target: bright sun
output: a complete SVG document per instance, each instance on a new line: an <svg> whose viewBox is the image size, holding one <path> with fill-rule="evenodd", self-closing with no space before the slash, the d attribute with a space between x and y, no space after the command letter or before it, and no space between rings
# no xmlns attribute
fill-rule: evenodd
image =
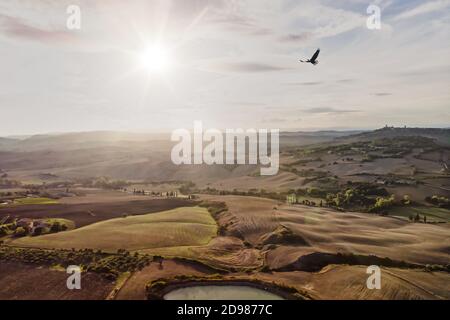
<svg viewBox="0 0 450 320"><path fill-rule="evenodd" d="M171 60L169 52L164 47L160 46L154 46L148 48L142 53L140 57L142 66L148 71L152 73L164 73L170 68L171 64Z"/></svg>

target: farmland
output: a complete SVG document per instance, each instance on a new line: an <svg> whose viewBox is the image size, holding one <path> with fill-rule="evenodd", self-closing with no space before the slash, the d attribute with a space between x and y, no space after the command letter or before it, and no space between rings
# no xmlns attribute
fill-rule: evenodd
<svg viewBox="0 0 450 320"><path fill-rule="evenodd" d="M427 221L432 222L450 222L450 215L448 209L432 207L428 206L414 206L410 207L396 207L391 210L391 215L401 217L407 218L418 215L422 217L426 216Z"/></svg>
<svg viewBox="0 0 450 320"><path fill-rule="evenodd" d="M211 200L220 200L227 203L228 211L223 213L218 219L219 223L228 225L226 235L242 238L257 248L266 248L266 262L271 266L277 268L290 263L302 255L313 252L348 252L386 257L393 259L426 264L430 263L447 264L448 260L447 245L440 240L448 238L449 230L448 224L436 225L409 222L393 218L361 213L339 212L325 208L311 208L307 206L297 205L291 206L267 199L231 196L221 197L206 196Z"/></svg>
<svg viewBox="0 0 450 320"><path fill-rule="evenodd" d="M0 207L0 216L10 215L13 218L61 218L73 221L77 228L101 221L124 216L125 215L133 215L144 214L186 206L193 205L183 199L146 199L141 197L141 200L121 200L120 197L114 201L109 200L102 202L99 198L99 202L87 203L63 203L47 205L48 204L31 204L15 206L16 205ZM81 201L85 200L81 197Z"/></svg>
<svg viewBox="0 0 450 320"><path fill-rule="evenodd" d="M47 235L39 237L26 237L13 241L14 245L35 247L76 249L89 248L112 252L122 249L134 251L156 248L194 246L207 244L217 233L217 226L205 208L191 207L193 208L180 208L168 211L144 215L119 218L93 224L79 229L58 234Z"/></svg>
<svg viewBox="0 0 450 320"><path fill-rule="evenodd" d="M8 262L0 262L0 274L3 274L0 278L0 300L10 299L19 300L102 300L106 298L114 286L114 281L108 280L96 273L88 273L84 275L84 280L82 290L67 290L66 283L67 275L65 271L39 267L34 265Z"/></svg>
<svg viewBox="0 0 450 320"><path fill-rule="evenodd" d="M20 198L14 200L13 205L41 205L56 204L58 203L57 200L53 199L45 198Z"/></svg>
<svg viewBox="0 0 450 320"><path fill-rule="evenodd" d="M0 270L9 275L1 280L0 299L40 298L32 287L40 277L45 277L49 299L148 299L147 285L154 282L166 285L214 281L238 284L253 283L297 292L300 297L314 299L448 299L449 263L449 181L446 169L449 152L442 132L426 131L423 137L415 137L416 131L383 129L378 131L328 138L319 145L296 143L295 133L288 136L289 143L281 145L280 172L275 176L261 177L256 166L216 166L181 169L155 159L164 147L160 144L154 155L146 155L137 142L132 148L140 158L126 159L107 147L110 158L105 162L104 150L89 151L85 149L70 161L67 149L54 149L59 159L56 167L47 167L48 154L35 150L31 153L8 151L0 155L7 179L1 180L5 187L0 190ZM70 264L82 265L84 275L97 289L75 293L65 292L63 270ZM365 287L367 265L379 265L383 275L383 290L371 291ZM100 169L112 177L91 176ZM129 152L129 146L114 147ZM23 167L31 159L37 163ZM36 232L36 225L46 226Z"/></svg>

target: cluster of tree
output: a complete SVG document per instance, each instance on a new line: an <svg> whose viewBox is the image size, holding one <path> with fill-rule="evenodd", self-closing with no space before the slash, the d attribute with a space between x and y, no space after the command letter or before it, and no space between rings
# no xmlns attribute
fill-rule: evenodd
<svg viewBox="0 0 450 320"><path fill-rule="evenodd" d="M257 190L259 189L251 189L247 191L242 191L235 189L231 191L225 190L219 190L215 188L207 187L206 189L198 190L198 193L218 195L228 195L249 196L267 198L284 201L288 193L286 192L270 192L263 189Z"/></svg>
<svg viewBox="0 0 450 320"><path fill-rule="evenodd" d="M13 188L22 186L20 181L12 180L4 178L0 178L0 187L5 188Z"/></svg>
<svg viewBox="0 0 450 320"><path fill-rule="evenodd" d="M143 188L142 190L136 189L134 188L133 190L133 194L142 195L146 195L146 192ZM156 196L162 195L159 193L151 192L151 195ZM126 187L125 189L124 187L124 191L127 191Z"/></svg>
<svg viewBox="0 0 450 320"><path fill-rule="evenodd" d="M379 213L386 214L388 209L395 205L395 197L396 196L392 195L391 196L386 198L382 197L377 197L376 200L375 204L370 208L369 209L370 212L374 212Z"/></svg>
<svg viewBox="0 0 450 320"><path fill-rule="evenodd" d="M143 269L146 266L154 259L147 255L141 255L136 252L132 254L128 251L124 249L119 249L115 255L109 255L104 258L97 261L93 261L86 266L86 271L96 272L104 275L111 279L117 279L122 273L127 272L132 272Z"/></svg>
<svg viewBox="0 0 450 320"><path fill-rule="evenodd" d="M421 221L421 217L420 217L419 213L416 213L416 215L412 215L412 214L409 216L409 220L412 222L419 222ZM422 221L425 223L427 223L427 219L426 215L424 215Z"/></svg>
<svg viewBox="0 0 450 320"><path fill-rule="evenodd" d="M359 193L368 196L387 196L389 195L388 191L384 188L374 184L366 182L356 182L348 181L346 185L350 186Z"/></svg>
<svg viewBox="0 0 450 320"><path fill-rule="evenodd" d="M8 191L6 192L0 192L0 197L11 197L13 196L13 192Z"/></svg>
<svg viewBox="0 0 450 320"><path fill-rule="evenodd" d="M323 201L321 200L317 203L314 201L306 199L305 199L301 201L301 204L308 206L314 206L318 205L320 207L324 206L323 205Z"/></svg>
<svg viewBox="0 0 450 320"><path fill-rule="evenodd" d="M450 201L448 198L441 196L434 195L431 197L427 196L425 199L425 201L441 208L449 208L450 210Z"/></svg>
<svg viewBox="0 0 450 320"><path fill-rule="evenodd" d="M0 237L1 237L5 236L9 234L10 230L8 226L9 225L0 225Z"/></svg>
<svg viewBox="0 0 450 320"><path fill-rule="evenodd" d="M14 198L25 198L29 196L35 196L43 198L48 198L55 199L59 197L57 195L48 192L42 187L32 186L28 186L22 185L23 190L16 191L12 192L11 191L5 192L0 192L0 197L9 198L13 197Z"/></svg>
<svg viewBox="0 0 450 320"><path fill-rule="evenodd" d="M422 148L426 150L430 150L435 149L436 145L433 139L427 137L419 136L402 136L404 137L389 138L385 138L377 139L371 142L372 146L377 149L382 151L383 157L396 158L401 158L410 153L413 149L418 148Z"/></svg>
<svg viewBox="0 0 450 320"><path fill-rule="evenodd" d="M54 221L50 227L49 233L57 233L62 231L66 231L68 229L67 225L64 224L59 222L60 221Z"/></svg>
<svg viewBox="0 0 450 320"><path fill-rule="evenodd" d="M42 223L38 221L33 221L28 225L22 224L24 225L19 225L15 222L7 224L0 226L0 236L4 236L10 234L11 234L15 237L23 237L28 235L33 236L38 236L43 234L54 233L65 231L68 229L67 225L58 221L54 221L54 222L50 224L46 223ZM34 227L31 227L32 224L38 224Z"/></svg>
<svg viewBox="0 0 450 320"><path fill-rule="evenodd" d="M311 188L291 190L290 189L289 193L294 193L298 196L308 196L316 198L326 198L326 197L328 193L327 191L322 189L311 187Z"/></svg>
<svg viewBox="0 0 450 320"><path fill-rule="evenodd" d="M396 204L394 196L389 194L386 189L370 183L356 183L348 182L347 187L342 191L330 191L318 188L292 189L285 192L269 192L263 189L251 189L247 191L240 191L236 189L231 191L225 190L219 190L208 187L197 192L218 195L233 195L261 197L284 201L291 203L299 203L311 206L327 206L339 209L361 210L371 212L386 213L388 208ZM315 200L309 199L297 200L301 197L308 197L322 199L324 200ZM401 202L405 204L410 201L408 196Z"/></svg>
<svg viewBox="0 0 450 320"><path fill-rule="evenodd" d="M14 231L14 236L17 237L22 237L28 235L29 231L27 228L23 227L16 227Z"/></svg>
<svg viewBox="0 0 450 320"><path fill-rule="evenodd" d="M299 170L294 167L286 166L282 166L282 170L290 172L297 175L301 177L310 178L309 182L317 179L324 178L330 176L330 173L327 171L320 171L312 169L313 168Z"/></svg>
<svg viewBox="0 0 450 320"><path fill-rule="evenodd" d="M162 196L169 197L177 197L178 195L177 191L158 192L152 191L147 191L143 189L141 190L137 189L133 189L133 194L142 195L160 196L161 198ZM127 191L127 189L123 189L126 191Z"/></svg>
<svg viewBox="0 0 450 320"><path fill-rule="evenodd" d="M365 155L362 162L369 162L379 158L400 158L409 153L415 148L422 148L429 151L435 149L437 146L433 139L421 136L406 136L402 137L373 139L369 141L359 141L351 143L320 147L311 148L303 150L303 154L314 154L323 153L343 155L358 154Z"/></svg>
<svg viewBox="0 0 450 320"><path fill-rule="evenodd" d="M296 160L295 162L289 163L289 166L294 166L303 165L312 162L316 162L321 161L323 160L319 157L314 157L316 158L307 158Z"/></svg>
<svg viewBox="0 0 450 320"><path fill-rule="evenodd" d="M83 266L83 271L89 271L99 273L110 279L116 279L120 274L124 272L140 270L146 266L152 261L152 257L148 255L141 255L137 253L133 254L123 249L119 250L116 254L110 254L104 253L100 250L85 249L79 250L66 250L60 249L55 250L15 248L4 246L0 248L0 260L7 261L21 262L39 265L60 265L64 267L71 265L78 265Z"/></svg>
<svg viewBox="0 0 450 320"><path fill-rule="evenodd" d="M116 190L121 189L130 184L127 181L123 180L114 180L107 177L102 177L98 178L92 179L91 186L96 188L111 189Z"/></svg>
<svg viewBox="0 0 450 320"><path fill-rule="evenodd" d="M350 143L335 145L319 147L309 148L305 150L305 154L315 154L320 153L337 154L342 155L352 153L356 153L356 151L360 149L367 148L368 144L368 142L353 142L355 143Z"/></svg>
<svg viewBox="0 0 450 320"><path fill-rule="evenodd" d="M188 182L184 182L179 189L179 191L183 194L187 194L192 192L196 186L192 181L186 181Z"/></svg>
<svg viewBox="0 0 450 320"><path fill-rule="evenodd" d="M228 208L225 202L211 201L203 201L198 205L201 207L207 208L207 209L211 214L214 217L216 217L221 213L228 210Z"/></svg>
<svg viewBox="0 0 450 320"><path fill-rule="evenodd" d="M350 183L351 186L340 192L327 194L326 199L326 204L332 207L363 210L373 212L382 212L386 209L394 204L394 197L389 195L386 189L367 183L357 183L359 184Z"/></svg>
<svg viewBox="0 0 450 320"><path fill-rule="evenodd" d="M307 199L299 200L301 199L297 198L297 194L293 193L286 196L286 201L290 204L302 204L305 206L310 206L314 207L318 205L320 207L324 206L323 205L323 200L321 200L316 203L316 201L311 200Z"/></svg>
<svg viewBox="0 0 450 320"><path fill-rule="evenodd" d="M0 237L2 237L8 235L13 235L24 236L28 234L28 230L26 228L17 226L16 222L10 222L12 223L7 223L0 225Z"/></svg>

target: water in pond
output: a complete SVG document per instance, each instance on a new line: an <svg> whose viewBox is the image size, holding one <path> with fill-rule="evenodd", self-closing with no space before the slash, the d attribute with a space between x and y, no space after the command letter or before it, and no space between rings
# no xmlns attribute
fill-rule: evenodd
<svg viewBox="0 0 450 320"><path fill-rule="evenodd" d="M247 286L238 286L226 285L222 286L212 285L206 286L195 286L177 289L167 293L164 297L165 300L282 300L283 298L267 291Z"/></svg>

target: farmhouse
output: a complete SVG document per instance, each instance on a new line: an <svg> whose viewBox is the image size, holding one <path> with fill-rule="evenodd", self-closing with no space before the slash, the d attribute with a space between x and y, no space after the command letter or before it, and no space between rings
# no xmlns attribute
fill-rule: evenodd
<svg viewBox="0 0 450 320"><path fill-rule="evenodd" d="M50 228L51 226L50 224L42 221L36 220L35 221L34 220L30 229L30 233L33 234L35 234L37 229L43 230L45 228Z"/></svg>
<svg viewBox="0 0 450 320"><path fill-rule="evenodd" d="M18 227L22 227L27 229L31 229L33 226L33 220L28 218L22 218L16 222L17 226Z"/></svg>
<svg viewBox="0 0 450 320"><path fill-rule="evenodd" d="M17 221L17 227L22 227L27 230L30 234L34 234L38 228L39 229L50 228L51 226L50 224L40 220L35 220L27 218L23 218Z"/></svg>

